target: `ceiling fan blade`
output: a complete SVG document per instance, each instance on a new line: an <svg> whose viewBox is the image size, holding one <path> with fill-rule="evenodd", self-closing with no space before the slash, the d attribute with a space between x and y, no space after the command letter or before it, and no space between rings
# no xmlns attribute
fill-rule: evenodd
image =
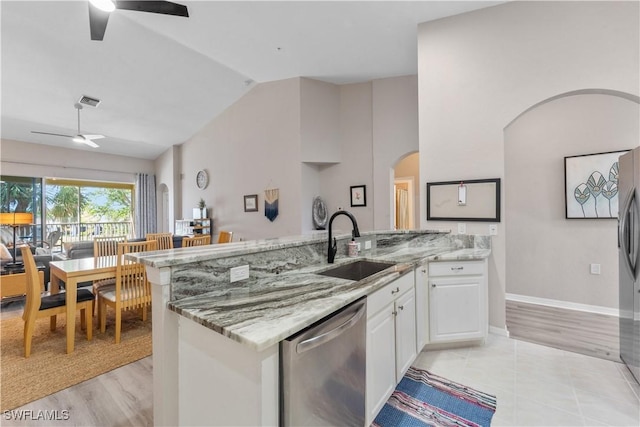
<svg viewBox="0 0 640 427"><path fill-rule="evenodd" d="M80 136L82 140L80 142L89 146L93 148L99 148L99 145L94 142L90 139L85 138L83 135L78 135Z"/></svg>
<svg viewBox="0 0 640 427"><path fill-rule="evenodd" d="M141 1L119 0L115 2L117 9L156 13L163 14L186 17L189 17L187 6L167 1Z"/></svg>
<svg viewBox="0 0 640 427"><path fill-rule="evenodd" d="M47 132L34 131L30 131L33 133L46 135L50 135L57 136L73 138L75 136L71 135L60 134Z"/></svg>
<svg viewBox="0 0 640 427"><path fill-rule="evenodd" d="M86 134L82 134L79 136L81 136L85 139L90 140L101 139L105 138L105 136L96 134L97 135Z"/></svg>
<svg viewBox="0 0 640 427"><path fill-rule="evenodd" d="M103 40L107 25L110 14L110 12L106 12L99 9L89 2L88 1L89 13L89 22L90 26L91 40L99 41Z"/></svg>

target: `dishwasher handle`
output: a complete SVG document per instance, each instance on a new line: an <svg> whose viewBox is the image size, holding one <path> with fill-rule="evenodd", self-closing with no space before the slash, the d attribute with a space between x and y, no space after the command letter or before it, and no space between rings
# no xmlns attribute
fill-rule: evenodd
<svg viewBox="0 0 640 427"><path fill-rule="evenodd" d="M300 354L319 346L335 338L354 325L361 319L366 309L366 305L362 304L354 314L346 321L339 326L327 332L305 340L297 344L296 348L296 352Z"/></svg>

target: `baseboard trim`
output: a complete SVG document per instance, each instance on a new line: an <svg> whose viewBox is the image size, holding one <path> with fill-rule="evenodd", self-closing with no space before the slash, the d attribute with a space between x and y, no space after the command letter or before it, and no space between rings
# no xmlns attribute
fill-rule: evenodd
<svg viewBox="0 0 640 427"><path fill-rule="evenodd" d="M497 327L493 326L489 326L489 333L509 338L510 334L506 327L502 328Z"/></svg>
<svg viewBox="0 0 640 427"><path fill-rule="evenodd" d="M506 293L506 300L525 303L543 305L556 308L574 310L605 315L619 317L620 313L619 309L570 302L522 295Z"/></svg>

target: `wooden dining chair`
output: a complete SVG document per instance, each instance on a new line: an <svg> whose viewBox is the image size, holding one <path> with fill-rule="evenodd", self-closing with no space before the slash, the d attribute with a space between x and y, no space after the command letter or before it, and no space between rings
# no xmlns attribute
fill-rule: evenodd
<svg viewBox="0 0 640 427"><path fill-rule="evenodd" d="M157 240L119 243L118 250L115 285L101 287L98 291L98 310L100 321L100 329L103 334L106 330L106 323L107 305L115 310L115 344L120 343L121 335L121 327L122 311L136 309L140 310L142 320L146 322L148 308L151 304L151 286L147 279L145 266L141 263L125 259L124 254L151 251L157 250Z"/></svg>
<svg viewBox="0 0 640 427"><path fill-rule="evenodd" d="M209 235L201 235L203 236L186 237L188 236L183 237L182 242L182 247L202 246L211 244L211 236Z"/></svg>
<svg viewBox="0 0 640 427"><path fill-rule="evenodd" d="M146 241L155 240L158 242L157 249L159 250L172 249L174 248L173 241L173 237L172 233L148 233L146 236Z"/></svg>
<svg viewBox="0 0 640 427"><path fill-rule="evenodd" d="M218 243L230 243L232 240L233 232L227 231L220 231L217 244Z"/></svg>
<svg viewBox="0 0 640 427"><path fill-rule="evenodd" d="M93 238L94 256L96 267L100 267L102 263L107 262L105 257L113 257L117 256L118 244L127 241L127 237L123 235L119 236L97 236ZM93 282L93 293L96 297L96 302L99 289L104 286L111 286L115 284L115 278L109 278L96 281ZM95 313L98 305L94 301L94 308L93 312Z"/></svg>
<svg viewBox="0 0 640 427"><path fill-rule="evenodd" d="M42 297L41 291L44 285L41 281L38 272L33 255L28 247L21 248L27 283L25 304L23 313L24 327L24 350L25 358L29 358L31 351L31 345L37 319L48 317L50 318L50 328L52 332L56 329L57 314L64 314L66 311L66 293L64 292ZM77 294L77 309L80 309L82 317L81 324L82 328L86 330L87 340L92 340L92 304L95 296L87 289L78 289ZM75 315L73 319L66 319L67 322L75 322Z"/></svg>

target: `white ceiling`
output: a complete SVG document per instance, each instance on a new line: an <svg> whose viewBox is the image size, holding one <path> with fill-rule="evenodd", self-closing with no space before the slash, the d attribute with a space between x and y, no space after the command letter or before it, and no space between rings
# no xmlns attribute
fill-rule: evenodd
<svg viewBox="0 0 640 427"><path fill-rule="evenodd" d="M111 13L103 42L90 40L87 1L4 1L0 3L1 25L1 138L150 159L154 159L172 145L183 143L252 87L255 83L303 76L340 84L367 81L372 79L417 73L416 32L419 23L498 4L503 1L356 1L312 1L255 2L185 1L191 16L187 18L120 10ZM61 137L32 134L32 130L68 134L76 134L77 117L74 105L83 94L103 100L97 108L85 107L81 113L81 133L107 135L98 142L101 148L93 149Z"/></svg>

